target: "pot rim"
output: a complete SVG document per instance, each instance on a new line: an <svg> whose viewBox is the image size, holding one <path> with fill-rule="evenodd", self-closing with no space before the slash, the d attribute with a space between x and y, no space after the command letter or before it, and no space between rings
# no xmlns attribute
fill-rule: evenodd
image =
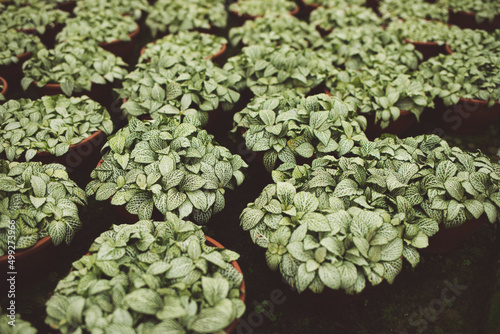
<svg viewBox="0 0 500 334"><path fill-rule="evenodd" d="M43 249L53 243L50 237L51 236L47 236L43 238L38 240L36 244L26 249L16 252L15 257L16 261L22 259L31 255ZM0 257L0 265L3 265L7 263L8 259L8 255L3 255L5 256Z"/></svg>
<svg viewBox="0 0 500 334"><path fill-rule="evenodd" d="M0 77L0 81L2 82L3 86L3 88L1 92L0 93L1 94L5 96L5 95L7 92L8 88L8 84L6 80L2 77Z"/></svg>

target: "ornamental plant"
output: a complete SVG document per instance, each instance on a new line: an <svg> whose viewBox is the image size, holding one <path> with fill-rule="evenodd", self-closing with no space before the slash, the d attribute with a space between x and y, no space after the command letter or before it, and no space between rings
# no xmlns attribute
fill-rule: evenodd
<svg viewBox="0 0 500 334"><path fill-rule="evenodd" d="M150 62L170 56L181 55L186 58L189 57L195 59L208 59L221 50L223 45L227 44L227 40L223 37L199 32L200 31L180 31L175 34L169 34L160 39L146 45L144 52L139 59L139 63Z"/></svg>
<svg viewBox="0 0 500 334"><path fill-rule="evenodd" d="M91 173L92 181L86 186L86 191L89 196L95 195L96 199L101 201L111 198L112 205L125 205L126 210L142 219L150 219L154 208L164 215L168 212L175 212L182 218L190 216L198 223L206 223L212 215L222 210L225 205L224 194L227 189L232 190L243 182L244 176L242 172L247 166L240 156L231 154L229 150L216 144L211 135L189 123L180 123L173 118L163 118L153 121L141 121L135 118L131 119L128 126L120 130L110 138L103 148L103 162Z"/></svg>
<svg viewBox="0 0 500 334"><path fill-rule="evenodd" d="M231 28L229 32L229 38L233 47L241 43L244 45L257 45L255 44L280 46L283 45L289 45L297 49L303 49L307 48L317 41L321 39L320 35L312 26L301 20L287 13L272 13L262 17L258 17L254 20L248 20L240 27Z"/></svg>
<svg viewBox="0 0 500 334"><path fill-rule="evenodd" d="M448 44L453 37L452 31L461 29L454 26L449 26L445 23L438 21L432 21L419 18L414 18L406 20L395 20L389 23L386 29L388 32L411 42L434 42L440 45Z"/></svg>
<svg viewBox="0 0 500 334"><path fill-rule="evenodd" d="M240 286L244 277L230 264L240 256L235 252L206 245L202 229L188 221L181 220L172 213L168 213L162 222L143 220L133 224L113 225L111 229L101 234L90 247L90 253L73 263L74 270L58 283L53 295L46 303L47 317L45 322L62 333L86 332L149 333L220 333L235 320L243 315L246 307L240 297Z"/></svg>
<svg viewBox="0 0 500 334"><path fill-rule="evenodd" d="M367 279L374 286L386 279L391 284L402 267L403 242L399 235L397 228L391 225L389 215L381 212L375 212L352 207L347 210L341 209L320 208L318 199L312 192L298 190L291 182L277 182L267 186L256 200L245 208L240 216L242 229L249 231L254 243L266 249L266 261L271 270L279 270L288 283L300 293L308 289L315 293L320 293L326 288L337 290L341 289L350 294L360 293L365 287Z"/></svg>
<svg viewBox="0 0 500 334"><path fill-rule="evenodd" d="M253 17L264 16L273 13L289 13L294 10L297 6L294 1L284 0L239 0L229 5L229 10L238 13L238 15L247 15Z"/></svg>
<svg viewBox="0 0 500 334"><path fill-rule="evenodd" d="M243 48L242 53L233 57L229 58L223 68L228 72L240 75L242 79L234 84L234 89L241 90L248 88L257 96L277 93L289 89L294 89L298 94L304 95L323 82L327 74L331 72L333 68L326 53L313 51L312 49L296 50L287 45L284 45L278 48L261 45L254 45Z"/></svg>
<svg viewBox="0 0 500 334"><path fill-rule="evenodd" d="M356 112L338 99L329 97L325 94L321 94L307 97L288 97L281 94L272 95L254 98L243 111L235 114L234 119L237 127L247 129L243 134L247 148L257 152L264 152L263 162L268 172L274 169L277 160L294 165L297 158L308 158L330 154L342 156L350 152L359 141L366 138L363 130L366 126L366 119L362 116L357 116Z"/></svg>
<svg viewBox="0 0 500 334"><path fill-rule="evenodd" d="M434 101L433 87L425 81L419 73L405 74L399 74L388 72L383 72L387 65L385 63L381 71L378 67L372 68L363 68L358 70L348 69L345 71L336 72L327 79L326 84L332 95L337 97L349 104L353 109L358 111L362 114L370 114L374 116L375 124L380 124L380 128L386 128L391 122L398 119L402 111L410 111L418 120L425 107L434 107Z"/></svg>
<svg viewBox="0 0 500 334"><path fill-rule="evenodd" d="M350 5L366 5L366 0L303 0L304 4L309 5L317 6L332 7L336 7L345 5L349 6Z"/></svg>
<svg viewBox="0 0 500 334"><path fill-rule="evenodd" d="M325 37L322 42L317 42L313 48L318 51L328 53L332 62L336 67L345 68L350 68L356 70L366 67L371 67L378 66L381 72L403 73L407 73L416 70L420 61L422 60L422 54L415 50L415 46L403 42L397 36L385 31L382 27L376 26L370 26L370 30L362 26L360 27L348 27L336 29Z"/></svg>
<svg viewBox="0 0 500 334"><path fill-rule="evenodd" d="M432 20L437 20L443 22L448 22L448 7L441 0L434 3L428 2L424 0L415 0L410 3L404 0L382 0L378 9L381 14L383 19L388 20L400 18L406 20L417 18Z"/></svg>
<svg viewBox="0 0 500 334"><path fill-rule="evenodd" d="M199 126L205 125L208 120L208 112L218 109L219 105L226 110L232 108L233 104L239 100L240 94L231 88L241 78L236 74L230 73L214 65L212 61L200 59L196 60L183 59L179 56L166 56L154 60L150 63L137 64L137 69L126 76L122 88L117 90L122 98L127 99L122 107L129 115L134 116L149 114L154 118L161 114L175 117L186 122Z"/></svg>
<svg viewBox="0 0 500 334"><path fill-rule="evenodd" d="M80 188L69 178L64 166L59 164L43 164L39 162L10 162L0 159L0 256L6 255L8 246L15 242L15 247L17 251L34 246L42 238L50 236L52 243L57 246L63 242L70 244L76 232L80 229L82 224L78 215L78 206L87 205L85 192ZM14 240L9 232L11 221L15 221L15 230Z"/></svg>
<svg viewBox="0 0 500 334"><path fill-rule="evenodd" d="M86 96L68 98L62 94L53 96L44 96L37 100L24 99L10 100L0 106L0 151L9 161L21 159L29 161L39 152L47 151L56 156L60 156L68 152L70 145L78 144L101 129L107 136L113 132L113 124L106 108Z"/></svg>
<svg viewBox="0 0 500 334"><path fill-rule="evenodd" d="M367 25L382 25L382 19L370 8L358 5L350 5L343 7L320 7L311 12L309 21L313 27L318 27L326 31L330 31L336 28Z"/></svg>
<svg viewBox="0 0 500 334"><path fill-rule="evenodd" d="M467 12L475 14L475 19L477 23L481 23L486 21L493 22L496 16L500 15L500 2L493 0L476 0L472 1L468 0L440 0L445 4L449 6L449 8L455 12Z"/></svg>
<svg viewBox="0 0 500 334"><path fill-rule="evenodd" d="M35 29L40 34L44 34L47 27L53 27L57 24L62 24L68 17L69 13L56 9L55 8L55 4L49 4L40 2L27 6L8 5L0 14L0 26L9 29L23 30L28 29Z"/></svg>
<svg viewBox="0 0 500 334"><path fill-rule="evenodd" d="M23 33L24 32L19 32L13 29L4 29L0 34L0 57L0 66L6 66L11 64L15 64L19 62L17 56L26 53L36 53L40 49L45 48L37 36Z"/></svg>
<svg viewBox="0 0 500 334"><path fill-rule="evenodd" d="M148 13L150 8L147 0L79 0L76 4L74 11L74 13L78 16L88 13L94 13L98 14L110 10L120 14L128 15L137 20L138 20L142 17L143 13Z"/></svg>
<svg viewBox="0 0 500 334"><path fill-rule="evenodd" d="M112 83L116 80L122 80L127 73L126 69L127 65L122 59L103 49L96 45L73 40L62 43L56 45L54 49L43 49L39 51L23 65L23 71L25 76L21 81L22 87L26 90L35 80L38 87L42 87L49 83L53 83L60 84L63 92L69 96L74 92L90 91L92 84L101 84Z"/></svg>
<svg viewBox="0 0 500 334"><path fill-rule="evenodd" d="M225 8L225 2L222 0L158 0L151 8L148 16L146 20L146 24L150 29L153 36L157 36L158 34L175 33L179 31L185 31L197 29L203 29L208 30L213 27L222 28L226 27L227 21L227 12Z"/></svg>
<svg viewBox="0 0 500 334"><path fill-rule="evenodd" d="M7 313L3 312L0 308L0 331L5 334L35 334L38 332L37 329L32 326L31 323L25 320L21 319L21 315L16 312L15 327L8 323L12 323Z"/></svg>
<svg viewBox="0 0 500 334"><path fill-rule="evenodd" d="M500 56L493 53L478 54L472 57L468 54L454 53L451 55L441 55L430 59L420 65L419 70L422 75L433 87L435 94L441 98L446 106L454 105L459 102L460 98L474 99L488 101L490 107L500 99Z"/></svg>
<svg viewBox="0 0 500 334"><path fill-rule="evenodd" d="M497 54L500 47L500 28L490 32L480 29L461 29L452 25L452 37L448 43L449 46L452 52L455 52L467 54L471 57L476 57L474 56L490 53Z"/></svg>
<svg viewBox="0 0 500 334"><path fill-rule="evenodd" d="M138 29L138 25L131 16L126 16L120 13L108 9L108 10L98 13L93 12L81 13L76 17L68 19L65 26L62 30L56 37L58 42L62 42L74 39L79 41L97 43L111 42L119 40L126 42L131 40L130 34Z"/></svg>

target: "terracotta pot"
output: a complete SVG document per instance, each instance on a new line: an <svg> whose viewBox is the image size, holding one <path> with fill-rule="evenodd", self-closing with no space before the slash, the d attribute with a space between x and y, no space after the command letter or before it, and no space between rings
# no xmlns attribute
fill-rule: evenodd
<svg viewBox="0 0 500 334"><path fill-rule="evenodd" d="M50 237L46 236L38 241L35 245L27 249L21 250L16 250L14 255L15 259L9 264L8 254L0 257L0 269L2 273L2 277L15 277L15 284L18 289L24 285L33 283L38 277L39 279L41 273L46 273L48 268L52 267L55 262L54 259L57 253ZM0 286L5 293L8 282L3 278Z"/></svg>
<svg viewBox="0 0 500 334"><path fill-rule="evenodd" d="M239 320L240 319L235 319L229 326L224 329L224 331L228 334L233 332L236 328L238 324ZM240 286L240 299L243 303L245 302L246 294L246 289L244 280L243 280ZM206 236L205 237L207 241L207 242L210 246L214 246L220 248L225 248L219 243L210 237ZM231 262L231 263L236 270L243 275L243 273L240 267L236 261Z"/></svg>
<svg viewBox="0 0 500 334"><path fill-rule="evenodd" d="M445 49L448 55L449 53L449 55L453 54L453 52L449 46L449 45L446 44L445 47Z"/></svg>
<svg viewBox="0 0 500 334"><path fill-rule="evenodd" d="M500 28L500 14L495 15L493 22L486 20L481 23L476 23L476 14L471 12L465 12L461 11L457 12L453 11L450 7L449 12L449 18L448 23L456 25L463 29L465 28L474 29L483 29L491 32L495 30Z"/></svg>
<svg viewBox="0 0 500 334"><path fill-rule="evenodd" d="M434 255L447 253L455 249L464 241L477 231L487 220L486 216L483 214L480 218L467 221L462 225L458 227L446 228L440 226L439 230L436 234L429 238L429 246L418 251L423 254Z"/></svg>
<svg viewBox="0 0 500 334"><path fill-rule="evenodd" d="M81 96L86 95L95 101L105 106L107 106L111 103L112 99L112 83L103 84L96 84L92 83L91 91L73 92L72 96L77 97ZM37 81L34 81L35 89L39 97L48 95L48 96L61 94L65 95L61 88L61 85L57 83L49 83L44 86L40 87L37 86Z"/></svg>
<svg viewBox="0 0 500 334"><path fill-rule="evenodd" d="M22 67L25 61L26 61L32 56L32 52L28 52L15 56L18 58L18 62L7 65L0 66L0 77L3 77L7 81L8 81L11 87L11 92L12 90L16 91L21 89L20 81L23 76Z"/></svg>
<svg viewBox="0 0 500 334"><path fill-rule="evenodd" d="M2 77L0 77L0 82L2 83L3 87L1 92L0 93L1 95L5 96L7 94L8 88L8 84L6 80Z"/></svg>
<svg viewBox="0 0 500 334"><path fill-rule="evenodd" d="M434 117L436 122L444 129L458 134L477 134L487 129L490 124L500 117L500 105L497 100L492 107L488 107L488 101L461 98L459 102L455 105L449 106L445 106L441 99L437 99Z"/></svg>
<svg viewBox="0 0 500 334"><path fill-rule="evenodd" d="M131 40L129 41L116 40L111 42L104 42L98 43L102 48L110 52L126 61L132 56L135 46L137 40L137 36L140 30L140 27L137 23L137 28L133 32L129 34Z"/></svg>
<svg viewBox="0 0 500 334"><path fill-rule="evenodd" d="M42 43L49 49L54 47L56 42L56 35L63 29L64 25L60 23L57 23L53 26L47 26L45 31L44 34L40 35L35 28L25 29L19 29L17 30L25 33L34 35L39 36Z"/></svg>
<svg viewBox="0 0 500 334"><path fill-rule="evenodd" d="M440 45L436 42L430 42L412 41L408 39L404 39L405 42L409 44L413 44L416 50L423 54L423 61L424 61L432 57L434 57L440 54L445 54L447 53L446 44Z"/></svg>

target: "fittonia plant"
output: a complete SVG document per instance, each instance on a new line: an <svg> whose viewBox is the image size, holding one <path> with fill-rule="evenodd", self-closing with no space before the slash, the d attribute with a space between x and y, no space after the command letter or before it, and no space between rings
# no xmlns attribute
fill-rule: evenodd
<svg viewBox="0 0 500 334"><path fill-rule="evenodd" d="M57 24L62 24L67 18L69 14L55 8L55 4L49 4L41 2L31 4L30 6L19 5L21 6L13 5L7 6L0 14L0 26L7 28L10 28L18 30L27 29L35 29L40 34L44 34L47 28L53 27Z"/></svg>
<svg viewBox="0 0 500 334"><path fill-rule="evenodd" d="M467 0L441 0L442 3L446 5L455 12L466 12L475 14L475 19L477 23L488 22L493 22L496 16L500 16L500 2L493 0L473 0L475 1Z"/></svg>
<svg viewBox="0 0 500 334"><path fill-rule="evenodd" d="M397 228L390 224L390 216L383 212L374 212L353 207L346 210L342 209L320 208L319 202L315 194L297 189L291 182L278 182L267 186L256 200L245 208L240 216L242 229L249 231L254 243L266 249L266 261L271 270L278 270L292 287L296 287L299 293L308 289L319 294L326 288L337 290L341 289L351 294L358 293L365 289L367 279L374 286L386 279L391 284L402 267L403 242L399 235Z"/></svg>
<svg viewBox="0 0 500 334"><path fill-rule="evenodd" d="M328 97L325 93L304 98L277 94L263 97L258 97L251 101L245 109L235 115L236 128L243 128L246 146L253 151L264 152L263 161L264 165L268 171L273 170L277 161L294 165L297 158L308 158L330 154L341 156L350 152L359 141L366 138L363 130L366 126L366 119L362 116L358 116L356 112L338 99Z"/></svg>
<svg viewBox="0 0 500 334"><path fill-rule="evenodd" d="M42 87L49 83L60 84L63 92L69 96L74 92L78 93L91 90L92 84L103 84L112 83L123 78L127 73L126 69L127 65L122 59L96 45L77 41L69 41L55 45L54 49L43 49L39 51L23 65L23 70L25 77L20 81L25 90L35 81L37 81L37 86Z"/></svg>
<svg viewBox="0 0 500 334"><path fill-rule="evenodd" d="M146 20L146 24L151 30L153 36L157 36L158 34L173 33L180 31L187 31L197 29L203 29L208 30L213 27L222 28L226 27L227 21L227 12L225 8L225 1L221 0L158 0L151 8L148 16Z"/></svg>
<svg viewBox="0 0 500 334"><path fill-rule="evenodd" d="M321 37L314 27L299 19L286 13L269 14L263 17L259 17L254 20L248 20L240 27L235 27L229 30L229 38L233 46L237 46L240 42L245 45L254 45L258 44L265 45L276 45L274 46L289 45L298 49L302 49L307 48L315 42L321 39Z"/></svg>
<svg viewBox="0 0 500 334"><path fill-rule="evenodd" d="M320 7L311 12L309 21L313 27L318 27L326 31L329 31L333 29L349 26L376 25L382 25L382 20L371 8L355 5L349 5L351 6L327 7Z"/></svg>
<svg viewBox="0 0 500 334"><path fill-rule="evenodd" d="M268 14L279 13L289 13L293 11L297 6L294 1L286 0L239 0L229 5L229 10L233 11L241 15L247 15L253 17L264 16Z"/></svg>
<svg viewBox="0 0 500 334"><path fill-rule="evenodd" d="M150 6L147 0L78 0L74 12L78 16L87 13L102 13L103 11L112 10L120 14L124 14L132 16L136 20L140 19L145 11L145 13L149 12Z"/></svg>
<svg viewBox="0 0 500 334"><path fill-rule="evenodd" d="M36 36L17 31L13 29L6 29L0 33L0 55L0 66L4 66L12 64L15 64L19 62L17 56L26 53L35 53L40 49L45 48L44 47L39 38Z"/></svg>
<svg viewBox="0 0 500 334"><path fill-rule="evenodd" d="M7 246L11 244L10 221L15 220L15 247L17 251L34 246L43 237L50 236L53 244L57 246L63 242L69 244L82 225L78 213L78 207L86 204L85 192L80 188L69 178L64 166L57 164L49 164L43 165L39 162L8 162L0 159L0 257L7 253Z"/></svg>
<svg viewBox="0 0 500 334"><path fill-rule="evenodd" d="M450 48L453 53L457 52L467 54L474 58L477 55L483 55L489 53L494 54L498 54L498 50L500 49L500 29L497 29L492 32L488 32L481 29L461 29L452 25L452 30L453 36L448 43Z"/></svg>
<svg viewBox="0 0 500 334"><path fill-rule="evenodd" d="M138 29L138 25L131 16L126 16L109 9L98 13L90 12L82 13L75 17L69 19L65 22L65 26L60 33L56 36L57 41L61 42L73 39L81 41L96 43L113 42L118 40L126 42L131 40L130 34Z"/></svg>
<svg viewBox="0 0 500 334"><path fill-rule="evenodd" d="M151 219L154 207L164 215L168 212L177 212L181 218L191 215L197 223L206 223L212 215L222 210L225 205L224 195L227 189L232 190L243 182L245 176L242 172L247 166L240 156L231 154L229 150L213 142L213 136L189 123L180 123L174 119L161 117L154 121L141 121L135 118L131 119L128 126L120 130L108 140L103 149L103 163L91 173L92 181L87 185L86 192L90 196L95 194L96 199L102 201L112 197L111 205L125 205L128 212L138 215L139 219Z"/></svg>
<svg viewBox="0 0 500 334"><path fill-rule="evenodd" d="M454 26L449 26L445 23L438 21L433 21L417 18L413 18L406 20L394 20L387 26L386 31L396 35L411 42L434 42L440 45L448 44L453 37L452 30L461 30Z"/></svg>
<svg viewBox="0 0 500 334"><path fill-rule="evenodd" d="M448 22L448 8L441 0L434 3L431 3L424 0L415 0L410 3L404 0L382 0L379 6L379 11L384 19L388 20L400 18L407 20L417 18L436 20L443 22Z"/></svg>
<svg viewBox="0 0 500 334"><path fill-rule="evenodd" d="M21 314L16 314L15 326L10 325L11 321L7 313L8 312L3 312L0 308L0 332L4 334L37 334L37 329L32 326L28 321L21 319Z"/></svg>
<svg viewBox="0 0 500 334"><path fill-rule="evenodd" d="M341 99L362 114L370 114L374 116L375 124L380 124L381 128L386 128L391 122L398 119L402 111L410 111L418 120L425 107L430 107L434 106L434 94L432 93L433 87L425 81L419 73L405 74L397 74L394 72L386 72L382 74L381 70L377 67L369 69L363 68L358 70L350 69L343 71L334 72L325 83L332 95ZM384 64L381 68L385 69L388 64ZM396 65L393 70L399 67ZM402 64L400 67L406 68Z"/></svg>
<svg viewBox="0 0 500 334"><path fill-rule="evenodd" d="M333 70L328 52L316 52L311 49L296 50L287 45L284 45L278 48L261 45L254 45L243 48L242 54L229 58L224 67L226 71L240 75L242 79L235 83L234 88L240 90L248 87L256 96L278 93L288 89L294 89L298 94L304 95L323 82L327 74Z"/></svg>
<svg viewBox="0 0 500 334"><path fill-rule="evenodd" d="M419 70L421 74L433 87L435 94L441 98L446 106L454 105L459 102L460 98L473 99L488 101L490 106L497 102L500 98L500 56L495 53L476 54L472 58L469 54L457 53L451 55L441 55L429 59L420 65Z"/></svg>
<svg viewBox="0 0 500 334"><path fill-rule="evenodd" d="M307 5L311 5L329 7L335 7L353 5L364 5L366 4L366 0L303 0L303 2Z"/></svg>
<svg viewBox="0 0 500 334"><path fill-rule="evenodd" d="M224 37L203 33L196 31L181 31L175 34L169 34L160 39L146 45L144 52L139 58L139 62L155 62L165 57L179 55L196 59L208 59L220 51L227 42L227 41Z"/></svg>
<svg viewBox="0 0 500 334"><path fill-rule="evenodd" d="M131 116L138 116L149 113L153 118L163 115L172 116L200 127L208 122L208 112L216 110L221 106L225 110L229 109L240 99L240 94L231 88L235 83L241 79L239 75L228 72L214 65L212 61L205 59L181 59L181 56L166 56L148 63L138 64L136 70L127 75L123 83L123 88L117 90L122 98L127 99L123 106L124 110Z"/></svg>
<svg viewBox="0 0 500 334"><path fill-rule="evenodd" d="M184 333L189 334L220 333L236 319L243 315L246 307L240 298L243 276L230 264L240 256L235 252L206 245L202 229L188 221L181 220L172 213L168 213L162 222L143 220L133 224L115 225L96 239L90 248L90 253L73 263L73 271L58 283L53 295L46 303L47 317L45 322L62 333L82 332L151 333Z"/></svg>
<svg viewBox="0 0 500 334"><path fill-rule="evenodd" d="M10 100L0 106L0 154L4 152L7 159L12 161L22 157L27 161L31 160L37 153L47 151L56 156L60 156L68 152L70 145L78 144L101 129L107 136L113 132L113 124L107 110L101 105L85 96L78 98L74 97L68 98L62 95L54 96L45 96L37 100L24 99Z"/></svg>

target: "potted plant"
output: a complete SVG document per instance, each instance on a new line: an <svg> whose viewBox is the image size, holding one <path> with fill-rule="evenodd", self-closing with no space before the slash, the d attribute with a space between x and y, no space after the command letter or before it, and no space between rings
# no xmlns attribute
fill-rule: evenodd
<svg viewBox="0 0 500 334"><path fill-rule="evenodd" d="M266 186L258 198L244 209L240 217L242 229L250 232L253 242L266 249L266 261L271 270L279 270L284 279L301 294L308 289L315 293L322 293L330 290L342 290L349 294L356 294L366 289L367 281L374 285L380 284L384 279L392 283L402 267L403 241L399 236L397 228L390 224L390 220L387 214L352 207L347 210L336 208L321 207L315 194L295 187L291 182L277 182Z"/></svg>
<svg viewBox="0 0 500 334"><path fill-rule="evenodd" d="M48 164L44 165L40 162L10 162L0 159L0 227L0 265L5 272L10 259L8 250L15 244L16 269L24 274L28 274L40 267L38 261L43 260L46 265L50 258L44 258L46 252L50 250L50 244L57 246L62 243L70 244L76 232L80 229L82 224L78 214L79 210L78 206L86 205L86 193L69 178L64 166L57 164Z"/></svg>
<svg viewBox="0 0 500 334"><path fill-rule="evenodd" d="M241 80L235 83L234 88L240 91L247 88L257 96L276 93L289 89L293 89L303 96L319 85L322 84L327 74L331 72L333 68L329 60L329 55L323 52L316 52L311 49L296 50L286 44L278 48L261 45L253 45L243 48L241 54L229 58L224 67L227 72L237 74L241 76Z"/></svg>
<svg viewBox="0 0 500 334"><path fill-rule="evenodd" d="M212 123L220 104L224 110L229 110L240 99L240 94L231 87L241 78L236 74L230 73L216 66L210 60L198 59L185 59L181 56L175 55L152 59L151 63L144 63L136 65L136 70L127 75L123 83L123 88L117 90L122 98L127 100L121 107L131 116L150 115L154 118L161 114L176 117L197 126L205 126L209 120L209 111Z"/></svg>
<svg viewBox="0 0 500 334"><path fill-rule="evenodd" d="M81 0L77 2L74 12L77 16L87 13L101 13L108 10L112 10L120 14L127 15L131 16L134 20L138 21L142 21L150 10L150 6L147 0Z"/></svg>
<svg viewBox="0 0 500 334"><path fill-rule="evenodd" d="M2 310L0 307L0 331L5 334L16 334L20 333L27 334L37 334L37 329L32 326L30 322L22 319L20 314L16 312L15 317L15 327L8 323L11 322L9 316L10 311L2 312Z"/></svg>
<svg viewBox="0 0 500 334"><path fill-rule="evenodd" d="M229 10L238 18L241 23L249 19L256 19L254 18L265 16L272 13L287 13L291 15L295 15L299 12L299 8L294 1L286 0L237 0L237 1L229 5Z"/></svg>
<svg viewBox="0 0 500 334"><path fill-rule="evenodd" d="M198 32L200 31L179 31L178 33L166 35L162 38L149 43L141 49L141 54L139 59L139 63L149 62L154 58L160 59L166 56L172 56L181 54L186 57L189 56L195 59L210 59L218 63L226 48L227 41L224 37Z"/></svg>
<svg viewBox="0 0 500 334"><path fill-rule="evenodd" d="M245 288L242 274L236 261L240 255L232 251L207 244L201 228L188 221L181 220L169 212L163 222L143 220L131 225L115 225L96 239L90 248L90 253L73 263L74 270L58 283L53 295L46 303L47 316L46 323L63 333L68 333L74 330L93 332L102 330L123 332L158 333L176 332L181 333L230 333L229 329L235 329L237 320L245 311ZM109 300L105 305L98 301Z"/></svg>
<svg viewBox="0 0 500 334"><path fill-rule="evenodd" d="M55 5L41 2L37 2L28 6L20 5L8 5L0 14L0 26L10 29L15 29L19 31L40 36L42 42L48 47L52 47L54 44L56 34L62 29L62 25L68 17L68 13L57 9L55 9Z"/></svg>
<svg viewBox="0 0 500 334"><path fill-rule="evenodd" d="M206 224L212 215L222 210L225 205L224 195L227 189L233 189L244 181L243 171L247 166L240 156L231 154L228 149L218 145L213 141L213 136L189 123L180 123L174 119L162 117L154 121L143 121L133 118L129 121L129 125L110 137L103 149L103 162L91 173L92 181L86 186L86 191L89 196L95 195L96 199L102 201L112 197L111 205L126 205L126 210L140 219L151 219L154 207L163 215L170 211L178 213L181 218L192 216L193 221Z"/></svg>
<svg viewBox="0 0 500 334"><path fill-rule="evenodd" d="M500 57L495 53L483 53L471 55L460 53L454 53L450 55L442 55L428 60L420 65L419 71L426 80L432 85L436 95L440 97L436 110L435 119L446 129L460 133L477 133L493 120L500 116L500 106L498 102L500 95Z"/></svg>
<svg viewBox="0 0 500 334"><path fill-rule="evenodd" d="M461 29L452 25L452 37L449 41L447 47L447 53L450 54L456 52L468 54L473 57L487 53L497 53L497 51L500 46L500 29L490 32L480 29Z"/></svg>
<svg viewBox="0 0 500 334"><path fill-rule="evenodd" d="M37 36L27 34L17 31L14 29L5 29L0 35L0 49L3 50L0 54L0 76L6 79L11 85L20 87L20 79L22 76L22 66L24 62L32 56L32 54L45 47Z"/></svg>
<svg viewBox="0 0 500 334"><path fill-rule="evenodd" d="M448 9L444 3L440 1L436 3L430 3L424 0L416 0L409 3L403 0L382 0L378 9L381 14L383 19L387 20L391 20L400 18L405 20L409 20L415 18L419 18L444 22L448 22Z"/></svg>
<svg viewBox="0 0 500 334"><path fill-rule="evenodd" d="M131 16L125 16L113 10L108 10L98 13L91 12L81 13L76 17L68 19L65 26L56 37L58 42L62 42L73 39L84 42L98 43L102 48L125 60L130 58L133 52L139 30L139 26Z"/></svg>
<svg viewBox="0 0 500 334"><path fill-rule="evenodd" d="M449 8L449 22L452 24L456 24L462 28L479 29L484 29L489 31L493 31L500 28L500 5L497 1L479 0L472 1L456 0L448 0L445 2Z"/></svg>
<svg viewBox="0 0 500 334"><path fill-rule="evenodd" d="M263 164L269 172L273 170L278 160L284 163L295 165L298 159L309 159L315 156L333 154L340 156L347 154L361 140L366 138L363 130L367 123L363 116L358 117L356 112L338 99L329 97L325 94L310 96L306 98L290 96L281 93L277 94L254 98L246 108L234 115L235 125L234 131L238 128L245 129L243 136L248 149L258 152L263 152Z"/></svg>
<svg viewBox="0 0 500 334"><path fill-rule="evenodd" d="M393 20L386 28L387 32L394 34L406 42L413 44L418 51L422 53L424 61L439 54L447 54L446 46L452 38L455 27L439 21L433 21L416 18L413 19L405 20Z"/></svg>
<svg viewBox="0 0 500 334"><path fill-rule="evenodd" d="M402 136L420 116L425 108L434 106L433 101L432 86L426 83L418 73L404 74L391 73L385 69L391 64L387 61L382 67L364 68L358 70L350 69L334 73L328 78L326 85L332 95L343 100L360 113L366 115L368 120L367 135L371 138L377 138L382 132L392 133ZM395 65L392 70L397 69Z"/></svg>
<svg viewBox="0 0 500 334"><path fill-rule="evenodd" d="M39 95L54 95L63 93L68 96L85 94L99 102L106 105L111 97L112 84L118 80L122 80L127 73L127 64L120 58L96 45L73 40L58 44L55 48L50 50L42 49L23 65L23 71L25 76L21 81L22 86L25 90L34 82Z"/></svg>
<svg viewBox="0 0 500 334"><path fill-rule="evenodd" d="M220 0L158 0L151 8L148 16L146 20L146 24L152 32L153 37L170 33L175 33L179 31L200 30L207 32L213 29L213 27L220 28L225 28L227 23L227 10L226 12L224 1Z"/></svg>
<svg viewBox="0 0 500 334"><path fill-rule="evenodd" d="M256 44L280 46L281 45L289 45L298 49L304 49L309 47L321 38L317 31L305 22L300 20L294 16L289 15L285 13L271 13L262 17L258 17L254 20L248 20L240 27L231 28L229 32L229 40L234 47L240 44L247 46Z"/></svg>
<svg viewBox="0 0 500 334"><path fill-rule="evenodd" d="M375 25L382 25L382 19L370 8L364 7L360 5L351 5L343 7L319 7L311 12L309 20L311 25L316 28L324 35L328 34L334 29L350 26Z"/></svg>
<svg viewBox="0 0 500 334"><path fill-rule="evenodd" d="M37 100L24 99L10 100L0 106L0 154L11 161L41 161L46 164L56 162L66 166L68 171L84 175L84 168L94 167L100 156L100 149L105 141L105 136L111 134L113 130L113 124L107 111L103 106L85 96L68 98L62 95L45 96Z"/></svg>

